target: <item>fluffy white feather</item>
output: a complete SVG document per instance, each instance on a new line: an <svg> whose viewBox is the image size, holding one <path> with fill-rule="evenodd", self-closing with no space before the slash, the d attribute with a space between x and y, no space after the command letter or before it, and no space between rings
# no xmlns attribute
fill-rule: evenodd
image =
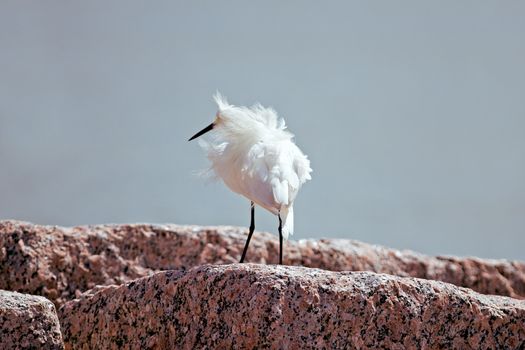
<svg viewBox="0 0 525 350"><path fill-rule="evenodd" d="M293 142L293 134L286 130L285 121L271 108L266 108L259 104L249 107L236 106L229 104L223 96L217 93L214 98L218 108L211 138L200 143L212 164L211 168L214 172L231 190L240 194L276 215L280 215L283 222L283 235L286 240L293 232L293 203L300 188L306 181L311 179L310 175L312 171L309 160Z"/></svg>

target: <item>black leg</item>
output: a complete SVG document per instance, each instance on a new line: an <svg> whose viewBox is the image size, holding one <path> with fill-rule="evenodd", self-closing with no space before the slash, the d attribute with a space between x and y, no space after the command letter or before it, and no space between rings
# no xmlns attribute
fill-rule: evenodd
<svg viewBox="0 0 525 350"><path fill-rule="evenodd" d="M254 215L254 203L252 200L251 205L251 222L250 224L248 237L246 241L245 245L240 261L240 263L243 263L244 260L246 255L251 238L255 228Z"/></svg>
<svg viewBox="0 0 525 350"><path fill-rule="evenodd" d="M280 215L278 215L279 221L279 229L278 227L279 235L280 246L279 253L279 264L282 265L283 263L283 244L282 225L282 221Z"/></svg>

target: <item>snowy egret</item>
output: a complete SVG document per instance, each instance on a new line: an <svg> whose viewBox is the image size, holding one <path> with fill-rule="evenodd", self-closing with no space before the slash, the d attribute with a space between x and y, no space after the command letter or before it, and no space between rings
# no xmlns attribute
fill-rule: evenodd
<svg viewBox="0 0 525 350"><path fill-rule="evenodd" d="M251 220L248 235L240 261L244 261L250 241L255 228L254 218L255 204L259 205L277 216L279 220L279 264L282 264L283 250L283 236L286 240L293 232L293 203L300 188L306 181L311 179L310 163L307 157L293 142L293 134L287 131L284 120L278 117L274 109L266 108L259 104L249 107L235 106L230 104L217 92L214 97L218 107L214 121L189 139L190 141L213 130L211 141L200 140L199 144L206 152L212 164L210 169L233 191L251 200Z"/></svg>

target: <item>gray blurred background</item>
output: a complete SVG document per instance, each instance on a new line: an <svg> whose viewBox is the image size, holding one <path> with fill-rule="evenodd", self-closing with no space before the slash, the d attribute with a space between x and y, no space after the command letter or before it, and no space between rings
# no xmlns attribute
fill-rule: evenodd
<svg viewBox="0 0 525 350"><path fill-rule="evenodd" d="M342 2L270 1L181 2L167 1L1 1L0 6L0 217L63 225L126 222L140 222L246 226L249 222L249 201L229 192L222 183L209 183L195 175L208 164L198 145L185 140L213 120L215 109L211 97L217 88L234 104L260 103L273 106L286 120L300 147L309 155L314 169L313 180L305 185L296 202L296 234L291 238L343 237L431 254L464 255L525 260L525 2L517 1L395 1ZM256 215L257 229L276 232L277 219L259 209Z"/></svg>

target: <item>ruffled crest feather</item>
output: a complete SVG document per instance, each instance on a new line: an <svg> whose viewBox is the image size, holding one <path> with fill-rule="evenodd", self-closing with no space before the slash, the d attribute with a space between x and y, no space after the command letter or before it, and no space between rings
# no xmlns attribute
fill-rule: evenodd
<svg viewBox="0 0 525 350"><path fill-rule="evenodd" d="M223 95L218 91L214 94L213 98L217 105L218 109L217 114L231 121L236 124L239 123L247 127L253 127L249 124L250 119L259 123L270 130L275 130L284 132L281 136L293 137L293 133L285 132L286 126L284 119L279 117L276 111L271 107L264 107L259 102L250 107L238 106L231 105Z"/></svg>

